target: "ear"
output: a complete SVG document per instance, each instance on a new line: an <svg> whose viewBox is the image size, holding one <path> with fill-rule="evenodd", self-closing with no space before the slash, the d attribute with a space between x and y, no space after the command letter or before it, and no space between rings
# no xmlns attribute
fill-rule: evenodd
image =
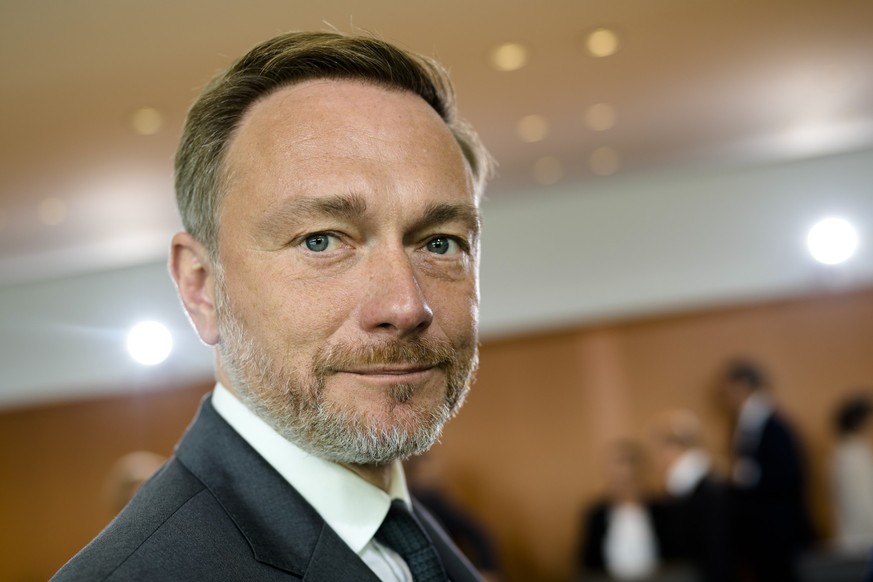
<svg viewBox="0 0 873 582"><path fill-rule="evenodd" d="M217 345L219 338L215 305L214 272L205 247L187 232L179 232L172 238L169 262L169 269L185 309L201 340L208 345Z"/></svg>

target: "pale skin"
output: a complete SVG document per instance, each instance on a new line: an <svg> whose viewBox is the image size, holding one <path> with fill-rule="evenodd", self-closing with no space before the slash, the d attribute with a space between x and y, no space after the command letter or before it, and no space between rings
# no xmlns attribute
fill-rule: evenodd
<svg viewBox="0 0 873 582"><path fill-rule="evenodd" d="M318 347L340 343L366 345L416 336L446 340L459 349L475 344L478 313L479 208L468 166L449 129L429 105L416 95L347 80L314 80L281 89L251 106L231 141L225 162L231 175L221 203L218 253L223 266L227 293L247 333L257 337L275 361L286 367L305 369ZM446 392L445 373L438 367L376 364L339 371L326 379L325 399L351 408L389 427L415 421L413 416L389 397L389 385L405 382L415 387L408 406L438 406ZM221 341L215 304L215 270L203 245L185 232L173 237L170 268L184 305L202 341L216 347ZM347 467L384 491L390 487L391 465L356 465ZM217 356L217 378L234 393L234 385Z"/></svg>

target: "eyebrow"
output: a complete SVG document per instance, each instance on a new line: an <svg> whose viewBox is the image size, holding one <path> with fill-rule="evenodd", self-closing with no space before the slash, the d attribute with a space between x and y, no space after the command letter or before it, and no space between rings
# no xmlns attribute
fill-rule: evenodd
<svg viewBox="0 0 873 582"><path fill-rule="evenodd" d="M481 218L478 210L473 204L429 203L421 217L413 225L411 230L415 232L427 229L431 227L452 222L462 222L473 238L477 238L481 229Z"/></svg>
<svg viewBox="0 0 873 582"><path fill-rule="evenodd" d="M366 201L362 196L354 194L325 197L308 197L296 199L286 203L263 219L259 225L262 230L269 231L282 228L290 222L323 217L327 216L350 220L362 217L366 212L367 206Z"/></svg>
<svg viewBox="0 0 873 582"><path fill-rule="evenodd" d="M267 231L282 228L290 222L319 218L327 216L351 221L365 217L367 210L367 202L363 196L352 193L351 194L322 197L306 197L287 202L260 222L261 229ZM472 203L428 203L420 217L413 224L410 231L417 232L442 224L453 222L461 222L474 238L478 237L481 227L481 219L479 211Z"/></svg>

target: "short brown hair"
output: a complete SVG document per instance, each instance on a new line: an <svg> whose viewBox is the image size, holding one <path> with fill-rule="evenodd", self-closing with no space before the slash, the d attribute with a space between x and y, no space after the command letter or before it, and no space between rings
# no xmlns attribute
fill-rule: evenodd
<svg viewBox="0 0 873 582"><path fill-rule="evenodd" d="M256 46L228 69L213 79L190 109L176 156L176 189L177 203L185 229L207 247L211 255L216 254L220 197L224 179L223 170L224 156L232 136L245 113L254 103L281 88L312 79L356 79L394 89L409 91L420 96L440 115L459 144L472 173L477 195L481 195L493 168L493 160L471 127L458 117L453 88L445 70L432 59L400 49L376 38L329 32L290 32L271 39Z"/></svg>

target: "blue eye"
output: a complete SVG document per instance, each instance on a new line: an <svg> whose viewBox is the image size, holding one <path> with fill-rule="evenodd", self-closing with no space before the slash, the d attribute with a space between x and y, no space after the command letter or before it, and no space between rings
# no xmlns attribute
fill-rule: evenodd
<svg viewBox="0 0 873 582"><path fill-rule="evenodd" d="M329 248L331 241L331 235L320 233L322 234L315 234L307 237L304 242L305 246L311 251L316 252L323 252Z"/></svg>
<svg viewBox="0 0 873 582"><path fill-rule="evenodd" d="M440 236L442 237L436 237L428 241L426 246L429 251L436 254L444 255L452 251L456 250L457 242L448 237Z"/></svg>

